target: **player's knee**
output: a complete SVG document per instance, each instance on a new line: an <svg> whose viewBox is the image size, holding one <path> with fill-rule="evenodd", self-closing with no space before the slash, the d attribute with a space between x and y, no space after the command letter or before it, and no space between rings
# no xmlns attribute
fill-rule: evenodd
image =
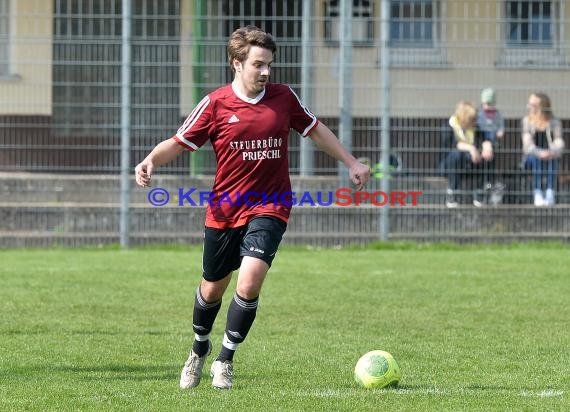
<svg viewBox="0 0 570 412"><path fill-rule="evenodd" d="M247 300L251 300L256 299L259 295L261 290L261 286L253 283L244 283L236 286L236 293L242 298Z"/></svg>
<svg viewBox="0 0 570 412"><path fill-rule="evenodd" d="M220 281L215 282L211 282L206 280L202 280L200 287L200 292L203 299L207 302L216 302L221 300L230 280L232 276L228 276Z"/></svg>

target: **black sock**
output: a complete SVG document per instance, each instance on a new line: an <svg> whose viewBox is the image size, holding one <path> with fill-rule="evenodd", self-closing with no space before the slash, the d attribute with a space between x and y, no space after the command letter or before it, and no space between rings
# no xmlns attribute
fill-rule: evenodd
<svg viewBox="0 0 570 412"><path fill-rule="evenodd" d="M242 298L236 293L233 298L228 309L226 328L224 339L220 353L216 360L223 361L232 361L233 357L238 345L244 341L253 323L256 316L258 301L258 297L249 300Z"/></svg>
<svg viewBox="0 0 570 412"><path fill-rule="evenodd" d="M200 357L201 357L207 354L209 349L209 339L203 341L199 341L195 339L192 346L192 351L195 353Z"/></svg>
<svg viewBox="0 0 570 412"><path fill-rule="evenodd" d="M195 339L192 348L193 352L201 357L207 354L209 347L209 336L218 312L221 306L222 301L220 300L216 302L209 303L204 300L198 287L196 292L194 309L193 314L193 330L195 334Z"/></svg>
<svg viewBox="0 0 570 412"><path fill-rule="evenodd" d="M221 351L220 352L216 360L218 360L222 362L227 361L233 361L233 357L235 353L235 350L232 350L222 345Z"/></svg>

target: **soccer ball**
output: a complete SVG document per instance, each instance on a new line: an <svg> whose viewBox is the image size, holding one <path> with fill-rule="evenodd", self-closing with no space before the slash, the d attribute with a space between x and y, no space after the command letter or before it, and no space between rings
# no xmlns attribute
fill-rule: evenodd
<svg viewBox="0 0 570 412"><path fill-rule="evenodd" d="M356 364L354 372L354 376L357 383L366 388L383 388L387 386L397 386L401 376L400 368L392 355L386 351L378 350L373 350L363 355Z"/></svg>

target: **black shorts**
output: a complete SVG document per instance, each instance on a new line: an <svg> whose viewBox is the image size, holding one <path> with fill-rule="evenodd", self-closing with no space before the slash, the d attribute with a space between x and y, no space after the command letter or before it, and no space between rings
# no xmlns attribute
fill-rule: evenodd
<svg viewBox="0 0 570 412"><path fill-rule="evenodd" d="M283 235L287 226L285 222L275 217L269 216L261 216L253 219L245 225L236 228L218 229L206 227L204 234L203 265L203 278L209 281L218 281L240 267L243 256L249 256L261 259L270 266L275 256Z"/></svg>

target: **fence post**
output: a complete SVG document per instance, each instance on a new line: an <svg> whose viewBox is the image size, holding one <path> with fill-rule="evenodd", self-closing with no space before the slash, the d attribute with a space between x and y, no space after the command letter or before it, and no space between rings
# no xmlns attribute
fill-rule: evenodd
<svg viewBox="0 0 570 412"><path fill-rule="evenodd" d="M130 158L130 115L131 101L130 102L131 75L131 0L122 0L122 37L121 72L121 174L120 179L121 183L120 208L120 243L121 247L128 247L129 243L130 215L129 205L130 201L130 179L131 175Z"/></svg>
<svg viewBox="0 0 570 412"><path fill-rule="evenodd" d="M302 56L301 89L301 94L303 102L309 109L312 105L311 90L312 78L311 74L312 70L312 47L311 43L312 39L312 1L304 1L302 13ZM308 139L302 138L300 141L300 176L309 176L314 174L313 159L314 150L312 144Z"/></svg>
<svg viewBox="0 0 570 412"><path fill-rule="evenodd" d="M381 86L380 91L381 121L381 163L382 167L381 188L382 192L389 194L390 188L390 172L389 168L390 164L390 51L389 47L390 9L390 4L389 0L382 0L381 5L380 34L380 82ZM380 208L380 213L379 228L381 241L387 241L389 237L389 221L390 201L385 206Z"/></svg>
<svg viewBox="0 0 570 412"><path fill-rule="evenodd" d="M340 37L339 42L340 47L339 70L340 83L339 98L340 115L339 124L339 140L350 153L352 149L352 52L352 0L342 0L340 14ZM338 168L338 174L340 187L349 187L349 179L344 167L341 164Z"/></svg>

